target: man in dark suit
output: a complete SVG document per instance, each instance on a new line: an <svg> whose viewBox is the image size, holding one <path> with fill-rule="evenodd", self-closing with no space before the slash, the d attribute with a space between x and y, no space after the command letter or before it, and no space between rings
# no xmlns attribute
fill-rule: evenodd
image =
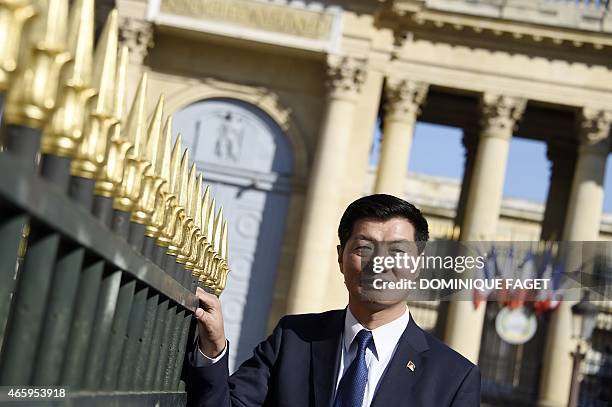
<svg viewBox="0 0 612 407"><path fill-rule="evenodd" d="M372 258L383 254L391 256L397 253L421 253L428 238L428 225L419 210L408 202L390 195L378 194L359 198L347 208L341 219L339 229L338 261L348 292L348 308L318 314L290 315L282 318L269 337L255 348L253 356L241 365L231 377L228 372L228 354L230 346L225 337L219 299L198 289L202 308L197 309L198 333L197 346L189 356L188 393L190 404L209 407L241 406L334 407L385 407L389 406L432 407L472 407L480 405L480 375L478 367L417 326L406 306L406 291L376 289L372 283L374 277L393 282L408 275L400 268L387 268L380 274L372 273Z"/></svg>

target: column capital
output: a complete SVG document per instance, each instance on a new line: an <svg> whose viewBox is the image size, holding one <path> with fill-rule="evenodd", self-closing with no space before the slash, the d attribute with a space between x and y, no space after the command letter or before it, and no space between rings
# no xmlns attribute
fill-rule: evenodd
<svg viewBox="0 0 612 407"><path fill-rule="evenodd" d="M601 109L586 107L583 108L579 123L579 135L580 145L579 149L581 153L608 155L610 148L610 128L612 121L612 111Z"/></svg>
<svg viewBox="0 0 612 407"><path fill-rule="evenodd" d="M385 105L386 119L409 122L414 122L417 116L420 112L420 107L426 97L429 85L422 82L412 81L405 79L397 79L387 78L385 85L386 101Z"/></svg>
<svg viewBox="0 0 612 407"><path fill-rule="evenodd" d="M333 54L327 56L327 76L326 85L331 97L343 99L352 99L360 92L366 78L366 67L367 63L365 59Z"/></svg>
<svg viewBox="0 0 612 407"><path fill-rule="evenodd" d="M511 137L517 122L521 117L526 107L527 99L518 97L489 93L485 93L481 99L481 106L482 118L481 116L482 135L494 137L509 138Z"/></svg>
<svg viewBox="0 0 612 407"><path fill-rule="evenodd" d="M138 19L128 17L124 17L120 20L119 31L119 37L120 43L128 46L130 59L132 63L141 64L148 53L148 49L154 46L153 37L153 26L150 22Z"/></svg>

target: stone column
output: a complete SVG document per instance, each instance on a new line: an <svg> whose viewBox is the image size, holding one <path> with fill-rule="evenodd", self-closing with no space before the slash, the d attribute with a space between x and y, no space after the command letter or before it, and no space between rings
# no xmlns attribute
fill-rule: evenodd
<svg viewBox="0 0 612 407"><path fill-rule="evenodd" d="M604 194L603 181L607 157L610 150L610 127L612 120L612 112L603 110L584 108L579 127L580 142L567 213L563 230L563 239L567 241L592 241L599 240L599 233ZM572 372L570 353L575 345L571 337L571 307L576 301L562 301L559 307L551 316L548 331L540 387L540 396L546 406L567 406Z"/></svg>
<svg viewBox="0 0 612 407"><path fill-rule="evenodd" d="M375 186L375 193L386 193L398 196L403 196L410 152L413 136L414 128L420 105L423 101L427 93L428 85L423 83L404 80L397 80L387 79L385 87L386 92L385 115L383 121L383 132L381 152Z"/></svg>
<svg viewBox="0 0 612 407"><path fill-rule="evenodd" d="M476 153L478 145L478 134L479 130L469 129L464 129L462 141L465 149L465 154L464 169L462 179L460 194L456 209L455 222L455 226L462 226L465 215L468 193L470 189L472 175L476 158Z"/></svg>
<svg viewBox="0 0 612 407"><path fill-rule="evenodd" d="M566 144L562 144L558 142L548 141L547 146L547 154L550 164L550 184L541 229L540 239L544 241L560 241L563 237L563 227L566 216L568 204L570 200L571 183L567 181L572 179L574 173L576 161L576 151L573 145Z"/></svg>
<svg viewBox="0 0 612 407"><path fill-rule="evenodd" d="M612 118L612 112L585 108L580 125L580 144L572 186L572 190L566 219L564 227L564 240L579 241L598 240L603 203L603 181L607 157L610 149L610 125Z"/></svg>
<svg viewBox="0 0 612 407"><path fill-rule="evenodd" d="M149 48L154 47L153 36L153 24L144 20L129 17L125 17L120 20L119 31L119 38L122 45L128 46L129 50L129 61L127 77L127 94L128 108L131 103L141 76L143 68L143 62L148 53Z"/></svg>
<svg viewBox="0 0 612 407"><path fill-rule="evenodd" d="M326 108L323 119L311 170L295 263L288 299L288 313L297 313L320 310L325 297L325 287L328 281L329 273L330 256L335 254L336 238L338 223L337 210L340 198L339 191L350 142L357 96L365 79L365 61L353 58L334 55L328 57L328 71Z"/></svg>
<svg viewBox="0 0 612 407"><path fill-rule="evenodd" d="M521 117L526 105L525 99L501 95L485 94L482 99L482 115L481 132L477 149L476 158L470 185L461 235L461 241L493 240L495 236L501 204L509 145L517 120ZM485 307L481 306L475 311L470 300L458 300L449 304L445 336L445 342L470 360L476 363L479 355Z"/></svg>

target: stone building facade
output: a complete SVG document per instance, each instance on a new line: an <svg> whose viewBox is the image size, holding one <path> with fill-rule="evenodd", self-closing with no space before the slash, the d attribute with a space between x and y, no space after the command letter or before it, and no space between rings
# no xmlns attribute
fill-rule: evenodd
<svg viewBox="0 0 612 407"><path fill-rule="evenodd" d="M230 263L233 269L223 300L230 340L238 344L234 362L240 362L282 314L319 311L344 306L346 297L335 259L336 229L340 215L349 202L367 192L383 192L409 197L422 207L432 226L433 234L467 240L499 239L512 234L518 240L597 240L611 237L610 222L602 222L604 169L608 154L612 113L612 17L605 1L523 0L409 0L298 1L282 0L115 0L120 16L121 39L130 48L129 95L134 93L141 72L148 72L150 101L165 93L166 105L200 169L226 211L231 227ZM462 128L466 156L464 178L460 184L407 176L413 129L417 120ZM543 208L501 199L510 140L515 135L546 142L551 167L550 192ZM557 407L567 403L571 370L570 305L568 301L552 316L540 354L542 372L532 379L537 382L536 400L524 401ZM441 335L446 342L475 362L480 358L486 307L475 310L469 302L451 303L444 311L447 322ZM368 160L375 125L380 118L384 132L378 168L370 169Z"/></svg>

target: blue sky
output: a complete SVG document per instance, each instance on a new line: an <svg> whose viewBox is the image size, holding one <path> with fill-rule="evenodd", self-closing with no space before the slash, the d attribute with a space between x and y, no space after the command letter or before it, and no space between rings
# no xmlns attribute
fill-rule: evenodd
<svg viewBox="0 0 612 407"><path fill-rule="evenodd" d="M461 133L460 129L426 123L417 123L409 161L409 171L457 179L461 179L463 174L464 150L461 141ZM546 143L515 137L511 141L504 188L504 196L544 203L546 198L549 185L549 163L546 157ZM612 164L609 157L604 182L605 197L604 204L604 211L612 213ZM374 147L375 151L378 147L377 142Z"/></svg>

